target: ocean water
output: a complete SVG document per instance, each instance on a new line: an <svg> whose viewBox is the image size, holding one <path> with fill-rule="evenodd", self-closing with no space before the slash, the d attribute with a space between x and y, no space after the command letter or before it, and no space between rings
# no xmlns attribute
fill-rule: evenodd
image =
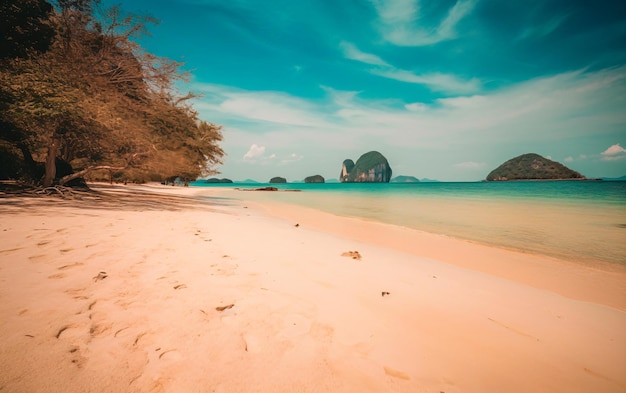
<svg viewBox="0 0 626 393"><path fill-rule="evenodd" d="M270 200L300 205L340 215L358 217L455 237L481 243L528 252L543 254L580 262L592 263L597 261L626 264L626 182L594 181L531 181L525 182L403 183L341 183L307 184L301 183L271 184L282 190L298 189L302 192L227 192L228 198L252 200ZM256 188L269 184L228 184L220 185L197 182L191 186Z"/></svg>

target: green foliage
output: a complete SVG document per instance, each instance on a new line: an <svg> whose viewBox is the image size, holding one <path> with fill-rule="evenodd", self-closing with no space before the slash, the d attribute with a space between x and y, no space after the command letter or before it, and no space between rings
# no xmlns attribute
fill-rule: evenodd
<svg viewBox="0 0 626 393"><path fill-rule="evenodd" d="M561 179L584 179L585 177L579 173L570 169L559 163L545 158L535 153L529 153L514 158L507 161L489 173L486 180L490 181L505 180L538 180Z"/></svg>
<svg viewBox="0 0 626 393"><path fill-rule="evenodd" d="M371 151L364 154L358 159L353 168L349 171L349 175L346 181L351 182L360 181L383 182L389 182L392 172L387 160L382 154L376 151ZM362 178L373 169L377 172L374 179L366 180Z"/></svg>
<svg viewBox="0 0 626 393"><path fill-rule="evenodd" d="M351 172L355 165L354 161L350 159L347 159L343 161L343 165L348 173Z"/></svg>
<svg viewBox="0 0 626 393"><path fill-rule="evenodd" d="M304 179L304 182L307 183L324 183L325 181L324 177L320 175L312 175L314 176L309 176Z"/></svg>
<svg viewBox="0 0 626 393"><path fill-rule="evenodd" d="M233 181L231 179L225 178L220 179L218 178L211 178L205 180L205 183L233 183Z"/></svg>

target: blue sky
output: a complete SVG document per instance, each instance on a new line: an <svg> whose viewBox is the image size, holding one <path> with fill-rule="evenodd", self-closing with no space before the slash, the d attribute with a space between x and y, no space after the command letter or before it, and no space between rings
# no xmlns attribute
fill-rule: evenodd
<svg viewBox="0 0 626 393"><path fill-rule="evenodd" d="M126 0L121 4L126 11L154 16L161 21L141 43L151 53L184 62L194 77L184 88L203 95L193 104L202 118L223 126L224 165L217 168L225 178L266 180L279 175L293 181L315 174L337 179L344 158L356 159L366 151L377 150L387 157L395 175L411 175L449 181L483 180L489 171L513 156L533 152L558 161L590 177L626 175L626 4L623 0L577 1L546 0L538 2L494 0L328 0Z"/></svg>

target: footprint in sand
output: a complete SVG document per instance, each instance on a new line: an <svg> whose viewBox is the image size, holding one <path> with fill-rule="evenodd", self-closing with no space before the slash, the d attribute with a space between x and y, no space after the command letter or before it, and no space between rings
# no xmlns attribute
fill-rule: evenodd
<svg viewBox="0 0 626 393"><path fill-rule="evenodd" d="M171 349L169 350L163 351L163 352L159 354L158 358L161 360L177 360L181 359L181 356L179 352L175 349Z"/></svg>
<svg viewBox="0 0 626 393"><path fill-rule="evenodd" d="M385 373L390 376L401 379L408 380L411 378L408 375L401 371L390 368L385 366L384 369Z"/></svg>
<svg viewBox="0 0 626 393"><path fill-rule="evenodd" d="M234 304L230 304L225 306L220 306L216 307L216 310L221 312L232 308L233 306L234 308Z"/></svg>
<svg viewBox="0 0 626 393"><path fill-rule="evenodd" d="M57 332L55 336L58 340L61 336L61 335L69 329L75 327L72 325L66 325L62 327L57 331Z"/></svg>
<svg viewBox="0 0 626 393"><path fill-rule="evenodd" d="M85 363L86 363L87 359L87 358L83 356L80 347L76 346L72 346L69 350L70 357L70 361L79 368L82 368Z"/></svg>
<svg viewBox="0 0 626 393"><path fill-rule="evenodd" d="M75 267L84 265L84 263L78 262L77 262L73 264L64 265L57 268L57 270L64 270L69 269Z"/></svg>

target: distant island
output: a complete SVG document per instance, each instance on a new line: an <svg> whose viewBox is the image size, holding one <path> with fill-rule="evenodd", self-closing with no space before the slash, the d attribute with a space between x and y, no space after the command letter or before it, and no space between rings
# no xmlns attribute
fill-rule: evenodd
<svg viewBox="0 0 626 393"><path fill-rule="evenodd" d="M285 178L281 177L274 177L270 179L269 183L274 183L272 184L281 183L287 183L287 180Z"/></svg>
<svg viewBox="0 0 626 393"><path fill-rule="evenodd" d="M414 183L419 182L421 181L417 178L413 176L410 176L400 175L396 177L395 177L390 180L390 182L395 183Z"/></svg>
<svg viewBox="0 0 626 393"><path fill-rule="evenodd" d="M304 182L307 183L324 183L325 181L324 177L323 177L320 175L312 175L314 176L309 176L304 179Z"/></svg>
<svg viewBox="0 0 626 393"><path fill-rule="evenodd" d="M626 175L624 176L623 176L615 178L602 177L601 180L610 181L626 181Z"/></svg>
<svg viewBox="0 0 626 393"><path fill-rule="evenodd" d="M342 182L389 182L392 174L392 170L386 158L380 153L376 151L371 151L364 154L355 163L350 159L344 160L339 179Z"/></svg>
<svg viewBox="0 0 626 393"><path fill-rule="evenodd" d="M507 161L489 173L486 178L487 181L531 180L560 180L575 179L586 180L584 176L577 172L568 168L562 164L551 160L534 153L527 153L514 158Z"/></svg>
<svg viewBox="0 0 626 393"><path fill-rule="evenodd" d="M220 179L216 178L205 179L205 183L233 183L233 181L229 179L225 178Z"/></svg>

